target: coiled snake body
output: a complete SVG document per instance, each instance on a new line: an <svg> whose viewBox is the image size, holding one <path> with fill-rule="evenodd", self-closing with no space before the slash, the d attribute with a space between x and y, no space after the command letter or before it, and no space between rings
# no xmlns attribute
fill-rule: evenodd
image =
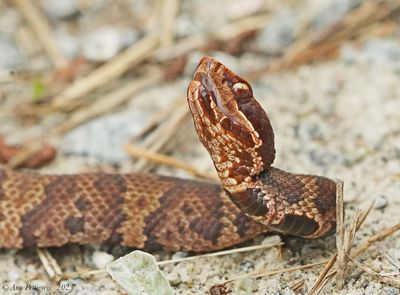
<svg viewBox="0 0 400 295"><path fill-rule="evenodd" d="M71 175L42 175L37 173L0 170L0 247L14 248L61 246L70 243L108 243L152 250L158 249L196 251L210 251L228 247L250 239L260 233L272 230L308 238L317 238L328 234L335 226L335 182L323 177L289 173L270 166L275 156L273 131L266 113L254 98L249 84L219 62L209 57L203 57L188 88L188 102L200 140L208 151L217 170L222 186L216 184L147 174L106 174L102 173Z"/></svg>

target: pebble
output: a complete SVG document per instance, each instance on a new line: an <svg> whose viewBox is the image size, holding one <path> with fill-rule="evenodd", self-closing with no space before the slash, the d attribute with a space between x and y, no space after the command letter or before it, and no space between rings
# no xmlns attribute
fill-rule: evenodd
<svg viewBox="0 0 400 295"><path fill-rule="evenodd" d="M254 263L250 261L246 260L245 260L240 263L240 270L247 273L248 272L253 271L254 269Z"/></svg>
<svg viewBox="0 0 400 295"><path fill-rule="evenodd" d="M385 295L398 295L400 294L400 290L398 288L390 287L383 287L382 289L382 293L380 294Z"/></svg>
<svg viewBox="0 0 400 295"><path fill-rule="evenodd" d="M367 41L363 47L362 50L363 59L368 63L374 65L379 65L390 68L396 69L400 69L399 65L400 61L400 43L398 40L379 38L373 39Z"/></svg>
<svg viewBox="0 0 400 295"><path fill-rule="evenodd" d="M112 58L118 54L123 48L133 43L137 40L138 36L136 32L131 30L126 29L122 29L110 26L105 26L98 29L88 34L83 38L82 45L82 53L85 58L91 61L96 62L103 62L108 60Z"/></svg>
<svg viewBox="0 0 400 295"><path fill-rule="evenodd" d="M362 62L373 66L377 66L389 69L392 69L396 71L400 70L400 42L397 40L381 38L378 38L369 40L360 48L356 48L349 45L344 45L341 49L340 57L348 63Z"/></svg>
<svg viewBox="0 0 400 295"><path fill-rule="evenodd" d="M246 295L254 293L253 292L253 283L252 279L248 278L243 278L235 283L234 288L234 294Z"/></svg>
<svg viewBox="0 0 400 295"><path fill-rule="evenodd" d="M385 195L382 195L378 196L375 200L374 208L377 209L384 209L388 204L388 200L386 196Z"/></svg>
<svg viewBox="0 0 400 295"><path fill-rule="evenodd" d="M276 244L282 242L282 240L280 236L278 235L270 235L272 236L267 236L266 239L265 237L261 243L263 245L272 244Z"/></svg>
<svg viewBox="0 0 400 295"><path fill-rule="evenodd" d="M111 254L101 251L95 251L92 256L92 260L94 265L99 269L104 269L108 263L112 262L114 259L114 258Z"/></svg>
<svg viewBox="0 0 400 295"><path fill-rule="evenodd" d="M188 256L188 252L177 251L179 252L175 252L172 256L171 258L172 260L184 258Z"/></svg>
<svg viewBox="0 0 400 295"><path fill-rule="evenodd" d="M56 19L62 19L70 17L75 15L78 14L79 10L78 1L76 0L41 0L41 3L43 8L49 17Z"/></svg>
<svg viewBox="0 0 400 295"><path fill-rule="evenodd" d="M2 8L0 19L0 35L4 34L4 35L12 37L16 32L18 28L18 25L21 20L21 15L18 11L17 9L11 8L6 9Z"/></svg>
<svg viewBox="0 0 400 295"><path fill-rule="evenodd" d="M271 19L266 26L260 33L257 38L256 43L258 48L262 50L268 54L273 55L277 54L281 52L290 44L291 44L294 38L296 23L297 25L297 20L295 12L291 10L285 9L281 9L271 17Z"/></svg>
<svg viewBox="0 0 400 295"><path fill-rule="evenodd" d="M113 164L118 164L129 159L124 151L123 146L129 138L139 132L146 122L145 113L126 111L102 117L82 125L66 134L64 138L62 148L64 154L85 155L92 161Z"/></svg>
<svg viewBox="0 0 400 295"><path fill-rule="evenodd" d="M316 14L311 22L313 27L317 28L326 27L341 19L345 15L352 9L360 4L363 0L332 0L328 1L320 1L324 4L322 7Z"/></svg>
<svg viewBox="0 0 400 295"><path fill-rule="evenodd" d="M11 281L16 281L21 277L21 273L19 269L15 267L14 267L8 270L8 280Z"/></svg>
<svg viewBox="0 0 400 295"><path fill-rule="evenodd" d="M168 281L170 285L174 287L175 286L177 286L182 283L182 281L178 274L173 272L171 274L170 272L167 276Z"/></svg>
<svg viewBox="0 0 400 295"><path fill-rule="evenodd" d="M13 41L10 39L1 35L0 36L0 70L9 69L14 69L20 66L23 62L23 58L21 54Z"/></svg>
<svg viewBox="0 0 400 295"><path fill-rule="evenodd" d="M59 48L66 57L72 60L73 59L77 57L80 53L80 44L79 39L67 32L58 31L60 32L56 32L55 36L56 44L57 42Z"/></svg>

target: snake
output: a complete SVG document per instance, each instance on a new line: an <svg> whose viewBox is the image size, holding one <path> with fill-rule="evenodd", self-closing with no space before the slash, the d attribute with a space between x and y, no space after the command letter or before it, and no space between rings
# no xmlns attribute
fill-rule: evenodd
<svg viewBox="0 0 400 295"><path fill-rule="evenodd" d="M58 247L68 244L101 244L118 245L151 251L181 251L208 252L235 246L264 233L274 232L312 239L326 236L334 232L336 224L336 186L333 180L321 176L290 173L271 166L275 158L274 135L268 115L253 95L253 91L249 83L217 60L206 56L201 59L188 86L187 99L199 139L209 153L221 183L177 178L148 173L88 173L64 175L44 174L29 170L12 170L4 168L0 170L0 248Z"/></svg>

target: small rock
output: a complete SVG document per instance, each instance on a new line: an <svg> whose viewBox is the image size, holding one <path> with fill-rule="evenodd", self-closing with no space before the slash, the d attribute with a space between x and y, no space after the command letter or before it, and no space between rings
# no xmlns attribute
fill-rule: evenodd
<svg viewBox="0 0 400 295"><path fill-rule="evenodd" d="M252 279L248 278L245 278L240 280L235 284L234 289L234 294L246 295L254 293L253 292L253 284Z"/></svg>
<svg viewBox="0 0 400 295"><path fill-rule="evenodd" d="M137 40L137 35L135 31L108 26L97 29L84 37L82 49L84 57L91 61L96 62L103 62L108 60L112 58L116 55L125 47L133 43Z"/></svg>
<svg viewBox="0 0 400 295"><path fill-rule="evenodd" d="M187 252L177 251L179 252L175 252L172 256L172 260L184 258L188 256L188 253Z"/></svg>
<svg viewBox="0 0 400 295"><path fill-rule="evenodd" d="M400 61L400 42L397 40L389 39L385 39L372 39L367 41L362 50L363 59L370 64L377 65L381 65L390 68L394 68L399 69L398 65Z"/></svg>
<svg viewBox="0 0 400 295"><path fill-rule="evenodd" d="M253 262L247 260L240 262L240 270L244 272L249 272L253 270L254 270L254 266Z"/></svg>
<svg viewBox="0 0 400 295"><path fill-rule="evenodd" d="M175 270L176 272L179 276L182 282L184 282L188 283L192 281L192 277L190 273L188 273L188 270L184 267L177 267Z"/></svg>
<svg viewBox="0 0 400 295"><path fill-rule="evenodd" d="M374 208L377 209L384 209L388 204L388 200L386 196L385 195L382 195L378 196L375 200Z"/></svg>
<svg viewBox="0 0 400 295"><path fill-rule="evenodd" d="M344 17L350 10L359 5L363 1L359 0L331 0L329 1L325 1L320 3L324 3L323 7L317 12L315 17L313 18L312 23L313 27L318 28L330 25Z"/></svg>
<svg viewBox="0 0 400 295"><path fill-rule="evenodd" d="M8 270L8 280L11 281L16 281L20 278L21 274L19 269L17 268L12 268Z"/></svg>
<svg viewBox="0 0 400 295"><path fill-rule="evenodd" d="M101 251L95 251L93 254L92 259L95 266L99 269L104 269L106 265L114 260L114 257L111 255L105 252Z"/></svg>
<svg viewBox="0 0 400 295"><path fill-rule="evenodd" d="M58 46L65 56L69 58L69 59L73 59L75 58L79 55L80 51L80 43L77 38L73 36L66 32L57 32L55 35L55 39L58 45Z"/></svg>
<svg viewBox="0 0 400 295"><path fill-rule="evenodd" d="M3 69L13 69L21 65L23 61L23 58L20 52L13 41L12 40L7 38L0 35L0 70Z"/></svg>
<svg viewBox="0 0 400 295"><path fill-rule="evenodd" d="M178 274L174 273L170 273L167 277L169 284L174 287L175 286L177 286L182 283L182 281Z"/></svg>
<svg viewBox="0 0 400 295"><path fill-rule="evenodd" d="M280 236L278 235L271 235L273 236L269 236L264 239L261 243L263 245L272 244L276 244L281 242L282 241Z"/></svg>
<svg viewBox="0 0 400 295"><path fill-rule="evenodd" d="M41 3L43 8L48 15L53 18L57 19L61 19L70 17L76 15L79 11L78 1L76 0L42 0Z"/></svg>
<svg viewBox="0 0 400 295"><path fill-rule="evenodd" d="M381 38L369 39L361 48L360 48L349 45L342 46L340 55L341 59L348 63L352 63L359 62L366 63L373 66L378 66L383 67L388 69L399 70L400 68L399 64L400 62L400 42L397 40Z"/></svg>
<svg viewBox="0 0 400 295"><path fill-rule="evenodd" d="M10 37L14 35L19 27L19 21L20 23L22 17L21 15L16 8L8 8L2 7L1 10L2 8L0 19L0 35L4 34L5 35Z"/></svg>
<svg viewBox="0 0 400 295"><path fill-rule="evenodd" d="M385 295L399 295L400 293L399 289L392 287L383 287L382 289L382 293L380 294Z"/></svg>
<svg viewBox="0 0 400 295"><path fill-rule="evenodd" d="M279 53L290 44L291 44L294 38L295 31L295 27L297 23L297 19L294 11L283 9L273 15L271 19L266 26L260 33L257 38L256 42L259 48L269 54L274 55Z"/></svg>
<svg viewBox="0 0 400 295"><path fill-rule="evenodd" d="M196 32L197 28L196 24L192 17L192 15L182 12L184 13L179 14L176 19L176 26L175 24L176 29L175 30L176 36L181 38L186 36L190 36L192 34Z"/></svg>
<svg viewBox="0 0 400 295"><path fill-rule="evenodd" d="M122 147L130 137L140 132L142 126L147 122L147 118L143 113L135 112L129 110L101 117L82 125L68 133L63 139L62 152L66 154L83 155L98 162L116 164L123 162L128 158ZM91 144L95 142L97 144Z"/></svg>

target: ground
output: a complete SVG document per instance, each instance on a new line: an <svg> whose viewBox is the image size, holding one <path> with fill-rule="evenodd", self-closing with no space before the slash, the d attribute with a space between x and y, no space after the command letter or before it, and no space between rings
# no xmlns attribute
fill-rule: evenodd
<svg viewBox="0 0 400 295"><path fill-rule="evenodd" d="M400 201L400 89L399 78L400 44L395 36L370 37L361 44L343 43L334 60L302 65L293 69L262 75L251 82L255 96L266 110L274 127L277 155L273 166L292 172L322 175L344 181L344 195L347 224L357 210L364 210L375 200L374 205L364 224L357 233L354 242L356 248L371 237L399 223ZM52 140L59 150L56 160L41 170L48 173L79 173L85 171L105 171L130 172L138 167L123 150L123 145L140 133L152 118L173 103L178 107L185 104L185 88L199 56L206 54L216 57L242 75L266 61L265 56L255 51L237 56L217 51L198 51L189 54L184 74L173 81L163 81L130 96L124 105L79 126ZM265 234L243 246L282 241L284 246L172 264L161 267L177 294L204 294L212 285L262 269L268 271L313 263L329 259L336 250L335 236L317 240L307 240ZM45 120L23 116L10 116L12 109L21 115L21 109L15 109L31 91L32 79L5 84L3 90L8 96L0 98L0 133L12 141L45 134L69 117L68 113L46 115ZM4 294L46 294L46 289L37 293L30 290L19 290L16 286L51 286L50 281L34 249L17 251L1 249L0 254L0 279ZM162 151L210 174L214 173L211 160L199 142L189 117L172 112L165 120L174 126L160 130L170 137ZM322 271L323 264L306 269L253 278L238 280L227 286L237 294L294 294L294 283L300 283L298 294L307 294ZM50 250L66 277L76 272L81 274L99 267L99 256L108 259L107 252L116 258L130 251L116 247L73 245ZM326 284L320 294L400 294L399 285L383 283L382 279L367 273L350 261L344 289L338 292L334 279ZM355 260L385 276L392 273L399 281L400 231L373 245ZM105 272L86 278L76 276L61 281L58 286L73 286L68 294L122 294L123 292ZM150 169L155 173L184 177L194 177L187 173L171 167L152 165L148 162L141 170ZM153 253L158 261L185 256L188 253ZM135 78L128 75L121 79L120 85L125 85Z"/></svg>

